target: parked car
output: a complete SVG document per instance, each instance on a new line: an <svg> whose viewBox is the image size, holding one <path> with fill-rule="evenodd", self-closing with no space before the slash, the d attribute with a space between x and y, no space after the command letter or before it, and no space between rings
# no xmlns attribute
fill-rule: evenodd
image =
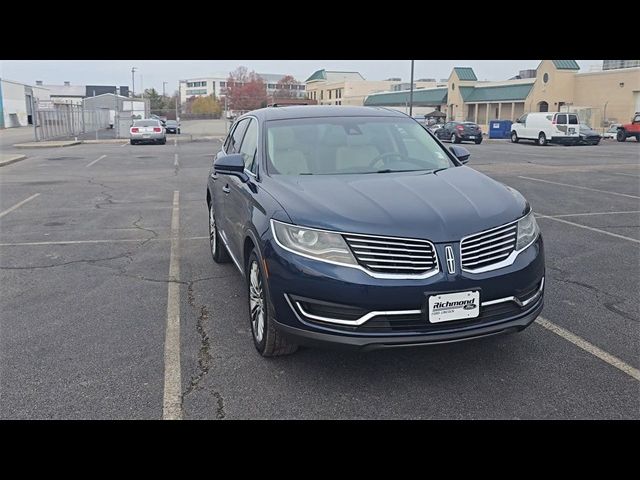
<svg viewBox="0 0 640 480"><path fill-rule="evenodd" d="M611 124L611 125L608 130L604 132L603 137L603 138L608 139L616 139L619 126L620 128L622 124Z"/></svg>
<svg viewBox="0 0 640 480"><path fill-rule="evenodd" d="M597 145L601 142L602 136L585 124L580 124L579 127L580 144Z"/></svg>
<svg viewBox="0 0 640 480"><path fill-rule="evenodd" d="M622 142L626 141L626 139L631 137L635 137L636 141L640 143L640 112L636 112L631 123L621 125L618 129L616 136L617 141Z"/></svg>
<svg viewBox="0 0 640 480"><path fill-rule="evenodd" d="M180 124L175 120L167 120L165 125L166 133L180 134Z"/></svg>
<svg viewBox="0 0 640 480"><path fill-rule="evenodd" d="M470 154L463 146L453 145L446 149L433 135L401 112L367 107L300 106L260 109L240 116L215 158L207 178L206 199L209 212L210 251L215 262L232 261L246 280L249 309L248 319L255 347L263 357L293 353L299 344L338 344L365 349L451 342L522 330L534 321L542 309L545 271L543 240L529 203L515 190L465 166Z"/></svg>
<svg viewBox="0 0 640 480"><path fill-rule="evenodd" d="M522 115L516 122L512 124L510 137L512 143L516 143L522 139L531 140L542 146L552 143L574 145L580 143L579 126L580 123L578 115L574 113L558 112L534 112Z"/></svg>
<svg viewBox="0 0 640 480"><path fill-rule="evenodd" d="M414 115L412 118L424 126L426 126L426 117L423 115Z"/></svg>
<svg viewBox="0 0 640 480"><path fill-rule="evenodd" d="M436 131L440 129L445 125L441 123L436 123L427 127L431 132L435 134Z"/></svg>
<svg viewBox="0 0 640 480"><path fill-rule="evenodd" d="M473 122L460 122L452 121L444 124L443 127L435 131L435 135L439 138L444 140L448 140L452 143L460 143L463 141L472 141L479 145L482 141L482 132L479 126Z"/></svg>
<svg viewBox="0 0 640 480"><path fill-rule="evenodd" d="M141 120L135 120L133 124L130 128L130 144L147 143L153 143L166 144L166 137L165 130L159 120L155 119L143 119Z"/></svg>
<svg viewBox="0 0 640 480"><path fill-rule="evenodd" d="M151 113L150 118L159 120L161 122L162 126L165 126L167 121L166 117L159 116Z"/></svg>

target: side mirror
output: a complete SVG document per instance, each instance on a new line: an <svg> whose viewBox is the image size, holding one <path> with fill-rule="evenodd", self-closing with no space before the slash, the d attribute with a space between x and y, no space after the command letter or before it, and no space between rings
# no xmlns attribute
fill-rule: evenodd
<svg viewBox="0 0 640 480"><path fill-rule="evenodd" d="M470 153L466 148L460 146L452 145L449 149L456 157L461 163L465 164L469 161Z"/></svg>
<svg viewBox="0 0 640 480"><path fill-rule="evenodd" d="M240 154L231 154L217 158L214 163L214 171L221 173L236 176L244 182L247 182L249 178L244 172L244 157Z"/></svg>

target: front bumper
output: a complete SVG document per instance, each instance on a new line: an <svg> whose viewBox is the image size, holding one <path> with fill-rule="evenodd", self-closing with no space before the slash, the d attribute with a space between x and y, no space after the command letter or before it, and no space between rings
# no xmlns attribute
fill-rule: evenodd
<svg viewBox="0 0 640 480"><path fill-rule="evenodd" d="M300 343L326 343L363 348L452 342L523 329L535 319L542 309L544 289L544 249L541 235L533 244L518 255L512 265L492 271L474 274L460 271L459 258L456 258L456 273L451 275L441 269L436 275L425 279L377 279L358 269L334 265L305 258L281 249L266 233L264 255L268 269L270 296L277 328ZM428 294L480 289L480 316L472 319L431 324L424 310ZM299 306L313 305L314 301L327 304L319 306L326 312L337 306L345 306L347 315L351 307L352 318L363 318L362 313L377 312L358 325L352 323L338 324L321 320L325 314L313 316ZM442 267L445 244L436 244L436 250ZM310 304L296 302L301 298L312 299ZM515 301L492 302L515 296ZM517 300L532 300L520 306ZM454 251L459 247L452 243Z"/></svg>

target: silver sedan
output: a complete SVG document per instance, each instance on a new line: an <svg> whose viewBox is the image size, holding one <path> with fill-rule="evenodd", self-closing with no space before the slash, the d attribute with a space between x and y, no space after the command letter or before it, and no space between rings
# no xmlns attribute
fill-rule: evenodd
<svg viewBox="0 0 640 480"><path fill-rule="evenodd" d="M166 143L166 132L160 121L155 119L144 119L140 120L135 120L133 124L130 128L130 144L135 144L145 142L164 144Z"/></svg>

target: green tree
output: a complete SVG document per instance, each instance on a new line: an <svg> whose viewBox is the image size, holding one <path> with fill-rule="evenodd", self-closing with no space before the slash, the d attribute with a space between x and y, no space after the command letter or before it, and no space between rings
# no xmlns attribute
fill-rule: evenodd
<svg viewBox="0 0 640 480"><path fill-rule="evenodd" d="M164 97L157 92L154 88L149 89L145 89L144 94L145 98L149 99L150 105L150 110L162 110L164 107Z"/></svg>

